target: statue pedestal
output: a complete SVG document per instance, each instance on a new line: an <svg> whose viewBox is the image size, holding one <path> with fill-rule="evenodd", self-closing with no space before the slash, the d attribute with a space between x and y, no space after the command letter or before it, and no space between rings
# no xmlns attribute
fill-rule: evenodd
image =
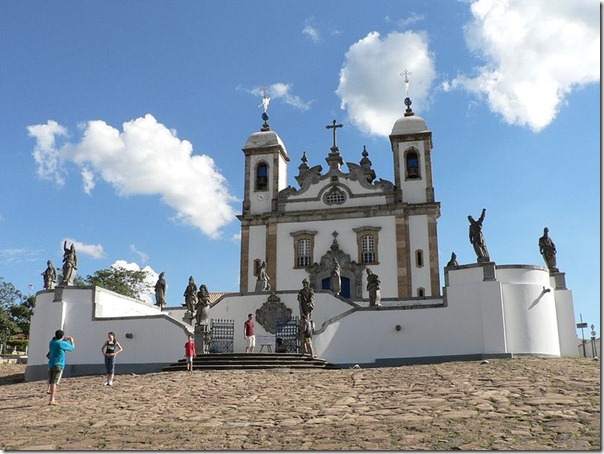
<svg viewBox="0 0 604 454"><path fill-rule="evenodd" d="M194 333L195 347L195 351L196 355L203 355L209 351L209 341L208 336L209 332L209 328L207 324L203 324L201 325L196 325Z"/></svg>
<svg viewBox="0 0 604 454"><path fill-rule="evenodd" d="M550 276L554 279L555 285L555 290L565 290L567 289L565 281L565 273L563 272L553 272L555 273L550 273Z"/></svg>
<svg viewBox="0 0 604 454"><path fill-rule="evenodd" d="M485 261L481 261L483 262L478 262L482 265L483 271L483 280L486 281L492 281L496 280L496 266L495 262Z"/></svg>
<svg viewBox="0 0 604 454"><path fill-rule="evenodd" d="M192 325L193 323L193 315L191 312L187 311L184 316L183 319L184 322Z"/></svg>

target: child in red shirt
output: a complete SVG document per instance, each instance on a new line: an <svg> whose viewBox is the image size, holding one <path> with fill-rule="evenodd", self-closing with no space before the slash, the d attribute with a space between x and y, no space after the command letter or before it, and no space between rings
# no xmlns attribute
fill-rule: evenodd
<svg viewBox="0 0 604 454"><path fill-rule="evenodd" d="M185 354L187 366L187 371L193 372L193 359L195 355L195 344L193 340L193 336L189 334L188 338L188 342L185 345Z"/></svg>

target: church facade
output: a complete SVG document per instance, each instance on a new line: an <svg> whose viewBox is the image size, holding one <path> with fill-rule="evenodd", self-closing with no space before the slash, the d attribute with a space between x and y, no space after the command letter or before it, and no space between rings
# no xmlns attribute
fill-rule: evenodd
<svg viewBox="0 0 604 454"><path fill-rule="evenodd" d="M359 150L359 162L345 162L336 142L337 123L326 127L333 130L333 145L325 158L326 166L309 164L305 153L297 170L298 189L286 184L290 161L285 145L276 132L272 131L266 121L261 131L251 134L243 148L245 159L245 190L241 220L241 251L240 292L254 291L260 267L265 263L272 291L298 289L305 277L316 290L329 290L329 277L336 261L341 270L341 297L355 299L368 298L363 277L367 268L381 277L381 296L393 298L428 297L440 296L437 220L440 215L440 204L435 201L431 167L432 135L424 120L408 109L407 114L395 123L390 138L394 173L391 180L377 179L367 149Z"/></svg>
<svg viewBox="0 0 604 454"><path fill-rule="evenodd" d="M452 259L444 268L444 286L439 281L437 222L441 205L435 200L432 176L432 134L421 117L412 114L409 101L407 112L394 123L390 137L393 168L392 180L377 179L366 149L359 150L359 162L345 162L337 144L337 123L333 121L333 144L325 158L326 166L309 164L304 154L297 169L297 188L286 185L290 159L282 139L269 127L265 111L263 129L250 135L243 147L245 163L245 189L241 221L240 292L223 294L211 305L209 316L213 344L222 325L228 335L223 340L229 348L215 352L245 352L242 328L250 313L255 315L258 347L275 345L276 338L287 334L296 350L297 324L303 308L298 296L305 280L314 290L312 342L315 354L339 367L374 367L526 355L551 356L578 356L572 292L566 288L565 275L558 268L533 265L497 264L488 256L478 258L477 263L459 264ZM57 328L77 338L78 348L70 354L65 376L102 373L104 364L94 361L100 340L111 330L125 347L120 356L120 373L155 372L181 358L183 341L190 334L199 335L200 327L182 305L181 295L167 295L168 306L163 310L153 304L131 299L96 286L84 287L64 285L37 293L30 333L30 344L26 380L46 378L48 341ZM379 276L381 299L378 304L368 289L368 282ZM337 270L337 289L332 277ZM288 335L282 326L293 328Z"/></svg>

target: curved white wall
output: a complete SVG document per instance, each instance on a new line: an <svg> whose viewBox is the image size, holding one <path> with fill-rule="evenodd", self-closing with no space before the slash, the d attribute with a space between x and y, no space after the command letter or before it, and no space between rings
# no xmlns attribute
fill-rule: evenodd
<svg viewBox="0 0 604 454"><path fill-rule="evenodd" d="M504 301L505 324L508 349L511 353L519 354L560 355L560 347L556 309L553 291L550 286L549 274L547 270L534 267L511 266L497 267L497 279L502 285Z"/></svg>

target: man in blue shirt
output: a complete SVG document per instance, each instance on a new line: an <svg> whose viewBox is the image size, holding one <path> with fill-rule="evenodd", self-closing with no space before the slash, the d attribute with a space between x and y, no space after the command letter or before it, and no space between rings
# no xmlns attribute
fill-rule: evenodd
<svg viewBox="0 0 604 454"><path fill-rule="evenodd" d="M49 348L49 360L48 364L49 372L49 376L50 398L49 405L58 405L56 400L57 386L65 366L65 351L74 351L75 343L73 337L65 336L63 330L57 330L55 333L55 337L50 341Z"/></svg>

